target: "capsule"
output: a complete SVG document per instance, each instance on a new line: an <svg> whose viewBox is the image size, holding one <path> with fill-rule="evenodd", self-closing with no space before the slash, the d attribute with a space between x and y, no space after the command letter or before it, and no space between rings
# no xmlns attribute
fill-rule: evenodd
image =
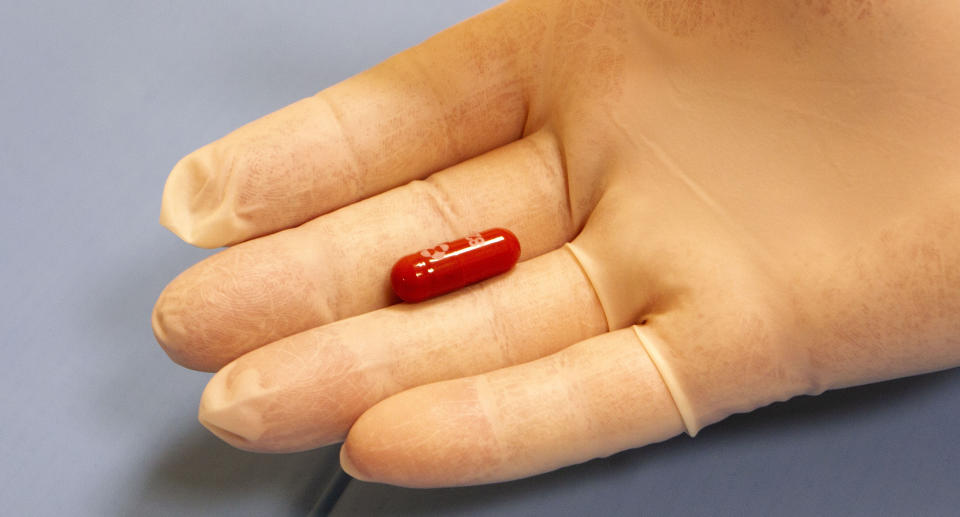
<svg viewBox="0 0 960 517"><path fill-rule="evenodd" d="M441 295L510 270L518 260L520 253L520 245L515 235L506 229L496 228L472 234L464 238L438 245L401 258L393 267L391 274L392 289L403 301L416 302Z"/></svg>

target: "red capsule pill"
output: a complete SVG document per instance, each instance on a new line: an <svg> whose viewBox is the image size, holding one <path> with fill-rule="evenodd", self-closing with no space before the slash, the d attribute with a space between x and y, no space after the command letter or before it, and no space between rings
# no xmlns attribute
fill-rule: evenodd
<svg viewBox="0 0 960 517"><path fill-rule="evenodd" d="M393 267L391 275L392 289L402 300L409 302L417 302L440 295L505 272L513 267L520 255L520 245L515 235L506 229L496 228L472 234L464 238L438 245L401 258Z"/></svg>

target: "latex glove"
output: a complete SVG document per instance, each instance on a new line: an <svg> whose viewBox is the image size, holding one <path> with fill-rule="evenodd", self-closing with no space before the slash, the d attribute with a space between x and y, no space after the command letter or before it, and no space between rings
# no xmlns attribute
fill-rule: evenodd
<svg viewBox="0 0 960 517"><path fill-rule="evenodd" d="M477 484L523 477L698 430L729 415L800 395L960 365L960 59L960 4L953 2L741 2L513 1L466 22L349 80L258 120L184 158L172 171L164 192L161 222L190 243L209 247L240 243L184 271L161 295L152 318L157 338L174 360L193 369L219 370L202 394L200 421L236 447L261 451L294 451L346 440L340 457L346 471L359 477L407 486ZM399 305L388 289L389 268L402 255L496 225L512 229L523 245L522 261L512 272L432 301Z"/></svg>

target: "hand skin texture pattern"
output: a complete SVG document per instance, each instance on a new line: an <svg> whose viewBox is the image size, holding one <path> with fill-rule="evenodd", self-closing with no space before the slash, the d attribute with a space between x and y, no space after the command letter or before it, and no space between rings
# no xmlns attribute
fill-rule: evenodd
<svg viewBox="0 0 960 517"><path fill-rule="evenodd" d="M297 451L342 441L343 469L358 478L415 487L479 484L521 478L698 430L731 415L804 394L960 366L960 3L953 0L729 0L717 2L648 0L519 0L501 5L335 86L264 117L188 155L173 168L163 193L161 222L192 245L228 248L183 272L162 292L152 316L155 335L174 362L216 373L202 395L198 417L213 433L239 448L271 452ZM421 304L402 304L389 292L389 267L402 255L490 227L511 228L524 247L520 263L507 274Z"/></svg>

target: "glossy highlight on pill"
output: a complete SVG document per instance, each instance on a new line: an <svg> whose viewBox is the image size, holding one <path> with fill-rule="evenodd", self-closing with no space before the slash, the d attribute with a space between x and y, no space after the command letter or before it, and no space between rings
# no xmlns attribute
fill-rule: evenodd
<svg viewBox="0 0 960 517"><path fill-rule="evenodd" d="M515 235L506 229L493 228L450 242L442 243L401 258L393 267L391 274L392 290L405 302L416 302L435 297L505 272L512 268L520 256L520 244Z"/></svg>

